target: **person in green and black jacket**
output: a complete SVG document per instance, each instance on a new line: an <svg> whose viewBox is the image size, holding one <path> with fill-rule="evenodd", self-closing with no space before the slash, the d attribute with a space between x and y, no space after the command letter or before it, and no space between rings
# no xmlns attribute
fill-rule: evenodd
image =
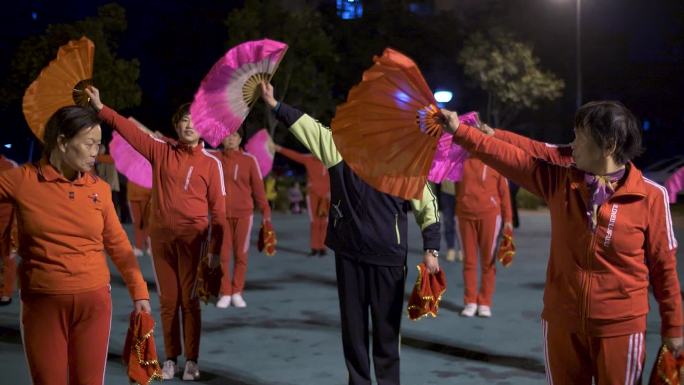
<svg viewBox="0 0 684 385"><path fill-rule="evenodd" d="M399 337L406 277L407 243L407 213L411 208L422 231L424 255L423 260L430 274L439 271L438 254L440 243L440 227L437 200L427 182L420 200L407 200L380 192L366 183L351 170L337 150L330 130L308 115L286 104L276 101L271 84L261 83L262 98L275 114L310 152L324 163L330 175L331 198L326 245L335 252L337 284L340 308L343 347L350 385L371 385L369 351L369 307L373 326L373 364L378 385L400 384Z"/></svg>

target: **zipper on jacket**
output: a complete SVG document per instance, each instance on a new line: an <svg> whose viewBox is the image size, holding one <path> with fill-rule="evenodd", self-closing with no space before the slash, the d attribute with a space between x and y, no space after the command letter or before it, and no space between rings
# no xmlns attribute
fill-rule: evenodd
<svg viewBox="0 0 684 385"><path fill-rule="evenodd" d="M582 307L580 310L580 331L583 333L587 333L588 315L590 300L591 281L593 276L591 267L593 256L595 253L596 236L599 226L600 212L605 203L597 208L596 217L596 225L592 231L592 235L586 256L586 271L582 274L586 276L583 283L581 296L582 300Z"/></svg>
<svg viewBox="0 0 684 385"><path fill-rule="evenodd" d="M234 168L234 178L235 182L237 179L239 166L237 163Z"/></svg>
<svg viewBox="0 0 684 385"><path fill-rule="evenodd" d="M186 177L184 187L184 191L187 191L189 186L190 180L194 167L195 166L191 166Z"/></svg>
<svg viewBox="0 0 684 385"><path fill-rule="evenodd" d="M399 245L401 244L401 240L400 235L398 224L398 214L395 213L395 228L397 243Z"/></svg>

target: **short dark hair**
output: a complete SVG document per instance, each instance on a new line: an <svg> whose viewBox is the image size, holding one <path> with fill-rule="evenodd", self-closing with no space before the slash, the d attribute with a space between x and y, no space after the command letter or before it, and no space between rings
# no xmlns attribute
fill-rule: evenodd
<svg viewBox="0 0 684 385"><path fill-rule="evenodd" d="M62 134L67 141L72 139L83 130L101 124L102 121L91 107L86 107L74 105L61 108L54 113L47 122L43 138L44 144L43 154L48 156L57 146L59 136Z"/></svg>
<svg viewBox="0 0 684 385"><path fill-rule="evenodd" d="M172 117L172 122L174 130L175 129L184 116L189 114L190 113L190 109L191 103L185 103L180 106L176 111Z"/></svg>
<svg viewBox="0 0 684 385"><path fill-rule="evenodd" d="M614 147L613 158L619 164L625 164L642 153L643 149L641 145L641 132L636 118L629 109L619 102L615 101L594 101L585 104L578 109L575 115L575 129L587 129L591 136L601 149L608 150Z"/></svg>

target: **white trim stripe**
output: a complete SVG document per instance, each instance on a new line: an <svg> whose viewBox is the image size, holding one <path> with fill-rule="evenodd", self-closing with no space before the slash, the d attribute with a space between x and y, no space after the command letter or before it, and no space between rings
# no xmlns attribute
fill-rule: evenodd
<svg viewBox="0 0 684 385"><path fill-rule="evenodd" d="M653 181L647 178L643 177L644 181L652 185L660 190L664 197L663 201L666 219L666 225L667 229L668 241L669 250L672 250L678 246L676 239L673 229L671 215L669 207L669 197L667 191L664 187Z"/></svg>
<svg viewBox="0 0 684 385"><path fill-rule="evenodd" d="M158 142L165 144L169 144L169 143L163 140L158 138L155 136L151 134L149 134L147 135L155 141Z"/></svg>
<svg viewBox="0 0 684 385"><path fill-rule="evenodd" d="M551 372L549 356L548 351L548 322L543 319L541 321L542 326L543 338L544 347L543 345L544 354L546 378L548 385L553 385L553 377Z"/></svg>
<svg viewBox="0 0 684 385"><path fill-rule="evenodd" d="M250 244L250 241L253 224L253 215L249 215L249 223L244 242L243 247L243 252L246 253L248 252Z"/></svg>
<svg viewBox="0 0 684 385"><path fill-rule="evenodd" d="M238 174L239 166L238 164L235 164L234 169L234 173L233 178L235 182L237 179Z"/></svg>
<svg viewBox="0 0 684 385"><path fill-rule="evenodd" d="M227 196L226 191L224 178L224 174L221 161L216 157L210 154L207 150L203 149L202 148L202 153L208 157L214 160L217 164L219 172L219 178L221 185L222 196Z"/></svg>
<svg viewBox="0 0 684 385"><path fill-rule="evenodd" d="M629 338L629 342L628 349L625 379L624 385L631 385L632 370L633 360L633 355L632 353L634 349L633 350L634 342L634 334L632 334Z"/></svg>
<svg viewBox="0 0 684 385"><path fill-rule="evenodd" d="M497 246L498 237L500 232L502 221L501 215L497 215L495 223L495 229L493 238L492 242L491 251L490 259L491 257L491 263L494 264L496 263L496 255L495 253Z"/></svg>
<svg viewBox="0 0 684 385"><path fill-rule="evenodd" d="M253 155L249 153L243 153L246 155L250 157L254 160L256 167L256 169L258 173L259 179L262 179L263 181L263 176L261 172L261 171L257 158Z"/></svg>
<svg viewBox="0 0 684 385"><path fill-rule="evenodd" d="M644 333L637 333L630 335L629 340L627 361L625 379L624 385L633 385L638 384L642 374L644 343Z"/></svg>

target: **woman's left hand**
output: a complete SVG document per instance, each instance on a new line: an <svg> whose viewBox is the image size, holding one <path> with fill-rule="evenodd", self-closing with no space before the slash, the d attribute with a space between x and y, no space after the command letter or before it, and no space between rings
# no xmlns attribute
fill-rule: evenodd
<svg viewBox="0 0 684 385"><path fill-rule="evenodd" d="M142 312L144 312L150 314L151 312L151 306L149 300L138 300L134 301L134 307L136 314Z"/></svg>

